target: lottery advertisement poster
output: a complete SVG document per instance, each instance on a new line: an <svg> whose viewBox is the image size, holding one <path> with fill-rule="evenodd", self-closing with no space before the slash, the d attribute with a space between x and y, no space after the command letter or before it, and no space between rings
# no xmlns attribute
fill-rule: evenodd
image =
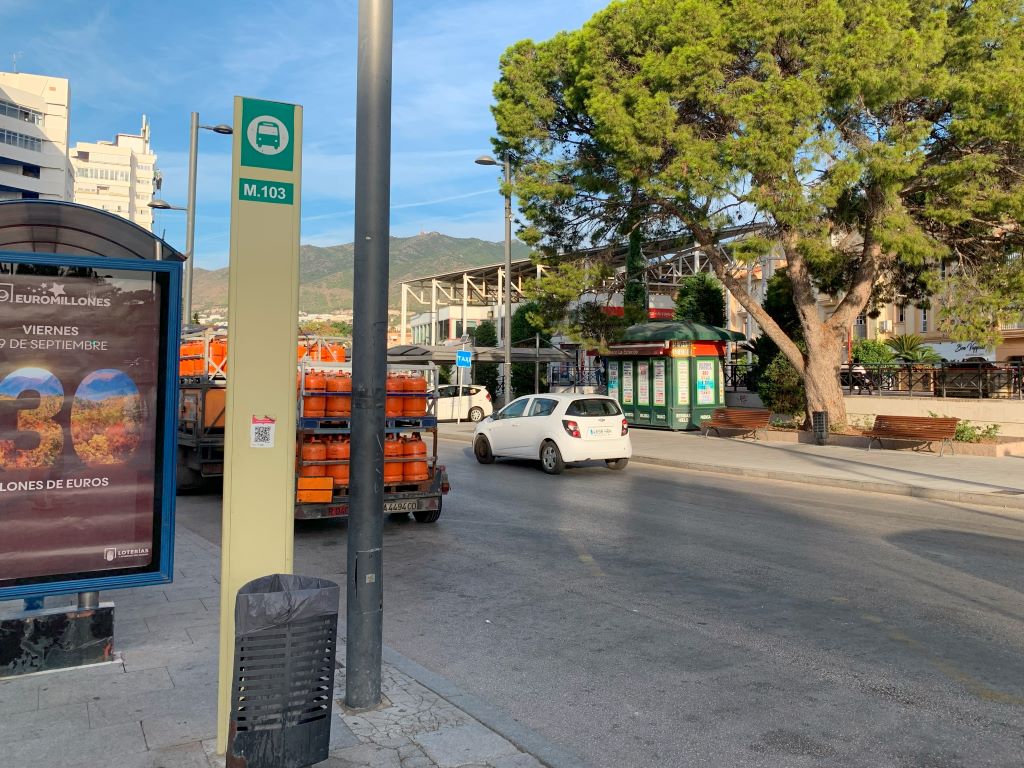
<svg viewBox="0 0 1024 768"><path fill-rule="evenodd" d="M151 571L159 567L165 425L167 356L167 312L164 306L171 273L14 262L0 259L0 569L0 588L42 581Z"/></svg>

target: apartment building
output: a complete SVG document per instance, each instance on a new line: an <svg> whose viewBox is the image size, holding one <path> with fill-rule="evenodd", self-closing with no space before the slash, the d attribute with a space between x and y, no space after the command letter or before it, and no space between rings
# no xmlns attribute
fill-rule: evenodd
<svg viewBox="0 0 1024 768"><path fill-rule="evenodd" d="M0 72L0 200L34 199L53 200L71 200L73 196L73 183L68 160L69 108L69 83L66 79L21 73Z"/></svg>
<svg viewBox="0 0 1024 768"><path fill-rule="evenodd" d="M74 177L74 202L99 208L123 217L150 231L153 225L153 210L147 206L160 186L160 175L156 166L157 156L150 147L150 124L144 115L139 134L118 133L113 141L77 142L69 154Z"/></svg>

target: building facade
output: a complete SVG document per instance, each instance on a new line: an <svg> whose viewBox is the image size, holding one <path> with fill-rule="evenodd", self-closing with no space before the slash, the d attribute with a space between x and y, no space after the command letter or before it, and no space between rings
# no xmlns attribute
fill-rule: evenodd
<svg viewBox="0 0 1024 768"><path fill-rule="evenodd" d="M118 134L113 141L78 142L71 151L70 160L74 176L74 202L99 208L123 217L150 231L153 225L153 210L148 206L160 186L160 175L156 166L157 156L150 147L150 124L144 115L139 134Z"/></svg>
<svg viewBox="0 0 1024 768"><path fill-rule="evenodd" d="M34 199L51 200L72 200L73 185L68 156L69 112L69 84L66 79L28 74L0 72L0 200Z"/></svg>

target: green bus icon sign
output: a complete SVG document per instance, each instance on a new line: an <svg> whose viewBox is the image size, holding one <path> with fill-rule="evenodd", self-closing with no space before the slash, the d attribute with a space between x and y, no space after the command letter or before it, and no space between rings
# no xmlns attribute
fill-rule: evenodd
<svg viewBox="0 0 1024 768"><path fill-rule="evenodd" d="M241 166L262 168L292 172L294 168L294 119L295 106L290 104L244 98L242 107Z"/></svg>

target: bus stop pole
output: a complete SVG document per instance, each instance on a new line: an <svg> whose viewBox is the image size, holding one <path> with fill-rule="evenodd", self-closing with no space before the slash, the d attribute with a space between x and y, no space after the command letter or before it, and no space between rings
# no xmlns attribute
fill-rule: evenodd
<svg viewBox="0 0 1024 768"><path fill-rule="evenodd" d="M359 0L356 139L355 251L354 282L361 287L354 299L353 357L359 361L353 366L351 495L347 555L346 705L356 709L374 708L381 700L382 619L383 615L383 487L388 308L391 111L393 0Z"/></svg>

